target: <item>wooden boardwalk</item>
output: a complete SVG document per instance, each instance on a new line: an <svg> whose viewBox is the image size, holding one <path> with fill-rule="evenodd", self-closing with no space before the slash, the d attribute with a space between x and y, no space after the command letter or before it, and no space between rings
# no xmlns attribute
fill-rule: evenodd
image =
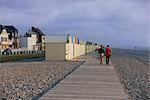
<svg viewBox="0 0 150 100"><path fill-rule="evenodd" d="M98 59L95 58L90 56L85 56L81 59L86 60L86 62L69 75L63 80L58 84L55 86L50 90L43 95L39 100L128 100L128 98L123 89L122 85L121 85L118 77L113 66L111 65L100 65Z"/></svg>

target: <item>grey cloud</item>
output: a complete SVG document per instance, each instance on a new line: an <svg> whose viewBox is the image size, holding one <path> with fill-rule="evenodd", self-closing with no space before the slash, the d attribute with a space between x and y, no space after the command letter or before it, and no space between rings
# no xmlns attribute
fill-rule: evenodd
<svg viewBox="0 0 150 100"><path fill-rule="evenodd" d="M147 38L149 33L148 29L150 21L150 17L148 8L149 4L149 0L13 0L13 2L9 2L12 0L0 0L0 13L4 16L0 16L0 20L1 24L11 24L15 25L19 28L20 32L24 33L26 29L27 30L33 25L38 27L42 29L46 34L55 33L71 33L75 35L78 34L81 38L101 43L109 43L115 46L123 44L134 45L142 45L141 42L142 41L146 47L148 40ZM121 39L123 42L119 42Z"/></svg>

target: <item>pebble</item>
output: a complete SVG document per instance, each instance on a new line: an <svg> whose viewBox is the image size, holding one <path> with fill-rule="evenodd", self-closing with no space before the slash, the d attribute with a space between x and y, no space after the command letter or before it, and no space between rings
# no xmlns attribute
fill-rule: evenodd
<svg viewBox="0 0 150 100"><path fill-rule="evenodd" d="M121 55L113 54L112 59L111 59L120 78L120 80L123 85L125 89L125 90L131 99L136 100L150 100L150 88L149 77L148 79L150 71L149 68L150 66L147 64L145 64L142 62L127 56Z"/></svg>
<svg viewBox="0 0 150 100"><path fill-rule="evenodd" d="M54 84L63 78L70 72L82 63L83 62L53 62L44 61L40 62L26 62L8 63L1 63L0 66L0 100L23 100L28 100L32 99L32 97L42 93L42 92L48 88L52 87Z"/></svg>

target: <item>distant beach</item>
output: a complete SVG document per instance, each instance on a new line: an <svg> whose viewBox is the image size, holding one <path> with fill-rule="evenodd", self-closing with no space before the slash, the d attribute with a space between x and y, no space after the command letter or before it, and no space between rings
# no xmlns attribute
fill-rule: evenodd
<svg viewBox="0 0 150 100"><path fill-rule="evenodd" d="M131 99L138 100L149 100L150 98L150 72L149 68L150 62L149 56L150 52L149 51L137 50L119 49L113 49L112 60L113 63L115 67L117 73L120 78L120 80L124 87L126 92L131 98Z"/></svg>
<svg viewBox="0 0 150 100"><path fill-rule="evenodd" d="M138 60L147 65L149 65L150 63L150 50L146 49L147 50L140 50L126 49L113 49L113 54L118 55L127 56L134 59Z"/></svg>

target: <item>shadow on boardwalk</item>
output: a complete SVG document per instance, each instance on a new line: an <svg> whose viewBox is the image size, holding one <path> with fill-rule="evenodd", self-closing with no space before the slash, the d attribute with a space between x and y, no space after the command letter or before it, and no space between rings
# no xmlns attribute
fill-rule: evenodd
<svg viewBox="0 0 150 100"><path fill-rule="evenodd" d="M43 95L39 100L128 100L128 96L125 93L122 86L121 85L114 68L112 65L101 65L100 66L99 61L96 57L96 56L90 54L90 55L81 56L79 59L74 59L77 60L86 61L86 62L69 75L58 84L55 86L50 90Z"/></svg>

